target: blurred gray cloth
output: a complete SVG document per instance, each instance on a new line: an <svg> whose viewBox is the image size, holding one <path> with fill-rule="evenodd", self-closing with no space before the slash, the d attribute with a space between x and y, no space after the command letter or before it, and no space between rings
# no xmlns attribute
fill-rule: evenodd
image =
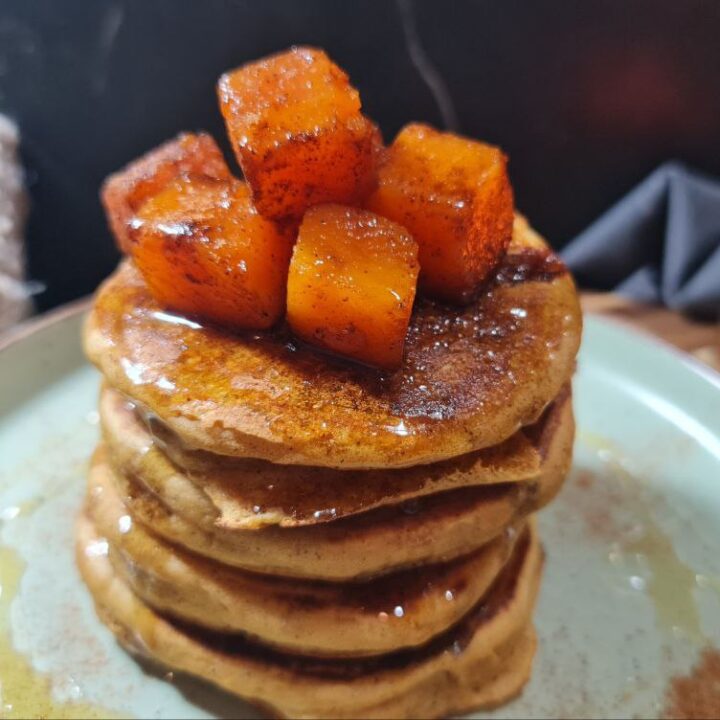
<svg viewBox="0 0 720 720"><path fill-rule="evenodd" d="M708 319L720 320L720 181L692 172L678 163L668 163L661 166L565 247L562 256L574 273L580 286L600 290L611 290L643 302L660 303L677 310Z"/></svg>

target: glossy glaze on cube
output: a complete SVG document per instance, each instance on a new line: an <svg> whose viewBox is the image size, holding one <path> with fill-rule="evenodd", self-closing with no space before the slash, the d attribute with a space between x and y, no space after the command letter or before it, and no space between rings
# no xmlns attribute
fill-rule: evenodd
<svg viewBox="0 0 720 720"><path fill-rule="evenodd" d="M143 203L178 178L191 174L222 180L230 180L231 174L220 150L212 137L204 133L183 133L137 159L106 179L101 190L101 197L111 229L121 250L129 254L131 241L129 226L134 214Z"/></svg>
<svg viewBox="0 0 720 720"><path fill-rule="evenodd" d="M407 227L419 244L421 271L421 289L429 295L450 302L463 304L472 300L505 251L512 235L513 213L513 195L506 168L506 158L498 148L449 133L441 133L426 125L410 124L402 130L388 149L379 172L378 187L366 203L368 208Z"/></svg>
<svg viewBox="0 0 720 720"><path fill-rule="evenodd" d="M191 177L177 180L145 203L137 212L131 228L131 254L155 298L170 309L236 328L265 329L276 323L284 313L287 271L292 247L292 231L281 227L259 215L253 206L247 185L237 180L221 181L204 178Z"/></svg>
<svg viewBox="0 0 720 720"><path fill-rule="evenodd" d="M395 223L367 211L340 205L324 205L311 208L304 217L291 263L288 285L288 322L295 333L308 342L361 362L386 369L395 369L401 364L406 333L415 295L418 272L417 245L406 229Z"/></svg>
<svg viewBox="0 0 720 720"><path fill-rule="evenodd" d="M381 143L378 130L360 111L361 104L358 92L351 86L347 75L320 50L299 47L241 67L222 76L218 84L219 101L234 151L252 190L256 207L264 216L272 218L300 217L307 208L315 204L334 202L353 204L362 200L374 187L377 150Z"/></svg>

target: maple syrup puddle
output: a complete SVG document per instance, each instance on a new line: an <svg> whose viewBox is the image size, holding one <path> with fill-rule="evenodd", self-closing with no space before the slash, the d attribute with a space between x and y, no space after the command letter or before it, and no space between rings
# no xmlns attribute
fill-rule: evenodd
<svg viewBox="0 0 720 720"><path fill-rule="evenodd" d="M606 439L584 432L580 439L590 448L595 451L607 469L606 475L618 484L622 496L613 499L625 504L632 516L632 527L622 529L611 544L607 560L621 573L624 586L645 594L654 606L657 626L676 639L685 639L700 647L709 642L702 631L696 592L714 592L720 600L720 578L699 572L680 557L674 547L671 536L657 522L652 511L653 497L644 493L646 483L622 463L621 452Z"/></svg>
<svg viewBox="0 0 720 720"><path fill-rule="evenodd" d="M0 545L0 718L29 718L84 719L119 717L106 709L80 702L60 702L53 698L50 679L34 669L27 658L15 650L12 639L10 616L12 603L17 593L25 567L23 561L13 549ZM31 502L24 505L5 508L0 513L0 520L6 522L32 510L36 504Z"/></svg>

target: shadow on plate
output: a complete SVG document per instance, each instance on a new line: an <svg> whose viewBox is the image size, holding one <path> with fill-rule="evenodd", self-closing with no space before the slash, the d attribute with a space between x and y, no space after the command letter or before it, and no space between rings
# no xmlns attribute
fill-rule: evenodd
<svg viewBox="0 0 720 720"><path fill-rule="evenodd" d="M183 696L187 701L219 720L259 720L268 717L257 709L239 699L235 696L216 687L206 681L176 672L171 673L151 660L135 657L136 661L147 675L172 684Z"/></svg>

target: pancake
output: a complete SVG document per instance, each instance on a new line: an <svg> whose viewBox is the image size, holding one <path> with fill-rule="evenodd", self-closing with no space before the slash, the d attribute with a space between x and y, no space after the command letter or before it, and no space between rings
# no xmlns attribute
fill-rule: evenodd
<svg viewBox="0 0 720 720"><path fill-rule="evenodd" d="M114 572L106 553L107 545L97 536L90 521L81 516L77 534L77 558L80 571L93 596L99 614L127 648L151 658L169 668L199 676L281 717L310 718L374 717L379 718L438 717L479 707L491 707L507 700L518 693L528 678L535 647L535 635L529 623L540 579L542 555L535 531L523 536L507 566L484 599L457 625L418 649L365 659L323 659L282 653L257 644L244 637L213 633L173 620L154 611L138 599Z"/></svg>
<svg viewBox="0 0 720 720"><path fill-rule="evenodd" d="M97 533L108 541L115 570L143 601L162 612L214 630L249 635L268 645L280 645L294 652L313 655L356 656L379 654L423 644L455 623L482 598L507 561L518 531L512 526L492 542L468 556L444 564L424 566L363 583L332 584L274 577L241 571L195 555L160 540L139 522L130 520L121 500L109 485L89 495L85 510Z"/></svg>
<svg viewBox="0 0 720 720"><path fill-rule="evenodd" d="M201 523L228 529L249 529L269 525L288 527L311 525L335 520L377 508L460 487L513 482L542 482L542 477L570 464L574 427L569 387L564 389L535 425L522 430L500 445L429 466L383 471L360 471L277 465L259 460L237 460L213 456L205 452L190 452L178 450L171 434L152 425L152 432L139 420L131 404L119 393L106 386L101 393L100 414L104 440L113 464L119 471L140 478L144 484L185 515L202 516Z"/></svg>
<svg viewBox="0 0 720 720"><path fill-rule="evenodd" d="M235 457L263 459L275 463L344 468L398 468L444 460L498 444L537 419L571 377L580 340L581 315L574 283L565 267L521 217L516 219L510 250L479 300L464 308L448 308L428 300L418 300L408 330L405 358L401 371L387 376L364 367L329 357L299 343L284 327L269 333L235 334L170 314L154 302L134 265L125 261L99 291L84 334L87 355L113 385L167 425L187 447Z"/></svg>
<svg viewBox="0 0 720 720"><path fill-rule="evenodd" d="M144 487L141 482L114 471L108 463L105 450L101 446L94 456L89 475L90 493L109 483L117 488L130 516L151 528L155 534L171 543L230 566L255 572L292 577L333 581L344 581L362 579L417 565L443 562L472 552L501 534L508 525L519 523L544 502L548 502L561 487L564 479L564 467L545 478L542 485L514 484L460 489L423 498L409 506L390 506L334 522L299 528L268 528L246 531L229 531L196 523L197 517L185 517Z"/></svg>

